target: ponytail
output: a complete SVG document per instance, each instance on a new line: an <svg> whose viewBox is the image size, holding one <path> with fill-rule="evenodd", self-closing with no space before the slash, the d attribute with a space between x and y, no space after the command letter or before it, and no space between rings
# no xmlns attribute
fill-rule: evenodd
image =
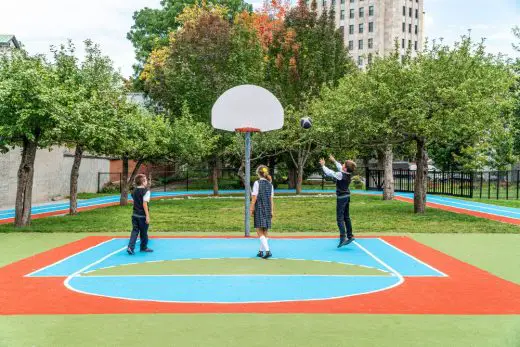
<svg viewBox="0 0 520 347"><path fill-rule="evenodd" d="M268 181L272 183L272 179L271 175L268 174L266 177Z"/></svg>

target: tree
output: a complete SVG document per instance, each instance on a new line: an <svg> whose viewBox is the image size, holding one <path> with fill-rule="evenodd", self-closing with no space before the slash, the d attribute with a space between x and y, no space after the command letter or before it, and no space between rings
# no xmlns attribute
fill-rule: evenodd
<svg viewBox="0 0 520 347"><path fill-rule="evenodd" d="M266 73L266 85L279 98L286 109L285 127L280 133L285 138L284 147L288 152L291 161L297 171L296 189L297 193L301 193L304 168L311 155L321 150L321 144L325 138L321 138L327 131L327 126L315 120L313 130L304 132L299 126L299 119L304 116L319 117L319 115L309 114L309 107L312 99L318 97L321 89L325 86L333 87L337 85L339 79L353 69L344 46L342 33L335 29L334 11L325 12L318 18L315 1L310 11L304 1L300 0L297 7L290 10L285 17L285 25L282 30L275 31L273 40L268 51Z"/></svg>
<svg viewBox="0 0 520 347"><path fill-rule="evenodd" d="M60 124L58 141L75 148L75 152L70 179L70 214L77 214L77 199L79 170L84 152L97 153L103 153L107 145L106 138L114 135L114 120L117 114L112 101L122 97L122 85L120 76L114 69L110 59L102 55L98 46L87 40L85 44L85 60L80 64L75 56L75 49L70 41L67 47L61 46L59 50L53 49L58 79L61 84L63 92L70 95L65 106L67 110L67 115Z"/></svg>
<svg viewBox="0 0 520 347"><path fill-rule="evenodd" d="M133 16L134 22L127 36L135 48L137 63L135 67L136 77L140 74L144 65L153 51L168 46L170 33L174 32L183 25L177 18L183 11L187 7L198 4L205 4L207 1L191 0L184 0L180 1L168 0L161 0L161 9L155 9L145 8L135 12ZM242 0L212 0L207 2L209 6L214 5L225 6L228 10L226 15L230 20L238 13L245 11L252 11L252 6ZM136 82L140 82L137 78Z"/></svg>
<svg viewBox="0 0 520 347"><path fill-rule="evenodd" d="M350 145L362 152L373 154L375 152L381 159L384 172L384 189L383 196L384 200L392 200L394 195L393 178L393 147L407 141L398 131L398 119L393 115L400 106L400 101L402 97L405 71L405 66L401 63L399 53L394 53L385 57L376 57L365 71L360 71L343 77L336 88L325 88L322 93L321 99L314 104L314 113L323 113L325 118L329 120L336 134L348 140Z"/></svg>
<svg viewBox="0 0 520 347"><path fill-rule="evenodd" d="M433 141L441 141L452 138L457 131L461 129L477 134L493 131L493 124L503 124L503 119L510 113L511 99L510 88L513 82L513 76L502 59L487 54L482 43L475 45L469 36L464 38L452 48L444 45L433 44L409 63L406 70L409 81L406 85L406 90L401 101L401 107L395 114L401 133L415 142L417 154L417 167L414 196L414 209L417 214L425 211L428 162L427 147Z"/></svg>
<svg viewBox="0 0 520 347"><path fill-rule="evenodd" d="M232 23L227 19L225 9L218 7L193 6L186 8L177 20L183 23L182 28L171 34L169 46L154 52L145 67L141 76L150 95L168 109L170 115L179 116L183 111L186 106L195 121L210 124L211 108L220 95L230 88L242 84L260 84L264 75L262 47L249 17L245 12L236 16ZM231 134L226 135L215 131L214 136L218 135L219 145L214 147L214 152L207 158L214 171L218 170L220 157L231 141ZM214 193L218 195L218 174L214 174Z"/></svg>
<svg viewBox="0 0 520 347"><path fill-rule="evenodd" d="M34 170L34 164L37 148L48 148L52 143L53 133L63 119L64 111L61 106L68 95L58 87L57 76L53 67L41 56L31 56L23 50L17 50L0 56L0 137L3 143L9 147L20 146L22 150L22 157L18 172L18 177L15 213L15 226L20 227L29 225L31 220L31 205Z"/></svg>

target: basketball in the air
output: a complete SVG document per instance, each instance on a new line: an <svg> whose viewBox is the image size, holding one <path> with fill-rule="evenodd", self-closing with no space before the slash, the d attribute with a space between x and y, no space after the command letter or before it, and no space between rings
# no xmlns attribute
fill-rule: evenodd
<svg viewBox="0 0 520 347"><path fill-rule="evenodd" d="M310 117L304 117L300 119L300 124L302 128L307 129L311 128L312 124L312 121Z"/></svg>

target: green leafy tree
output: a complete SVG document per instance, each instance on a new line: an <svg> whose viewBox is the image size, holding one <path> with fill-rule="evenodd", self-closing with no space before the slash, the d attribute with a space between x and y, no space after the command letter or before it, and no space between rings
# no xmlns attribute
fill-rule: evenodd
<svg viewBox="0 0 520 347"><path fill-rule="evenodd" d="M406 71L409 76L409 81L406 85L407 89L403 96L400 109L395 114L399 122L399 130L416 144L417 162L414 197L414 209L417 214L425 211L428 162L427 149L432 140L441 142L445 139L453 138L456 132L461 129L477 134L493 130L493 124L503 124L504 117L510 113L511 99L510 88L513 82L513 77L507 65L500 59L486 53L482 43L476 44L467 36L453 47L434 44L409 63Z"/></svg>
<svg viewBox="0 0 520 347"><path fill-rule="evenodd" d="M280 100L286 109L285 127L280 133L285 140L283 146L287 151L290 161L287 166L296 168L296 192L301 193L304 170L308 160L316 153L320 152L323 144L326 140L329 128L321 119L319 114L309 113L311 100L319 96L321 89L325 86L332 87L337 86L338 80L354 68L344 46L342 34L335 27L334 12L325 12L318 18L315 1L309 10L305 2L301 0L296 7L289 10L285 17L284 29L273 32L273 41L268 51L266 73L266 85ZM299 126L299 118L310 115L314 120L314 127L309 131L303 131Z"/></svg>
<svg viewBox="0 0 520 347"><path fill-rule="evenodd" d="M70 147L76 148L70 178L70 214L75 215L77 211L77 200L79 171L83 155L86 151L92 153L103 153L107 144L106 138L115 135L114 121L116 117L116 112L113 101L121 97L123 92L121 78L113 68L111 60L107 57L102 55L98 46L87 40L85 44L85 58L81 64L76 57L74 47L70 41L67 47L63 45L58 49L54 49L54 58L59 82L64 93L69 93L66 105L67 115L59 125L59 133L57 141L61 142Z"/></svg>
<svg viewBox="0 0 520 347"><path fill-rule="evenodd" d="M63 119L64 113L62 102L69 96L60 89L54 68L41 56L31 56L23 50L16 50L0 56L0 137L4 145L11 147L19 146L22 150L21 162L19 166L15 212L15 226L20 227L29 225L31 220L31 206L34 171L34 164L37 148L49 148L53 143L53 133Z"/></svg>
<svg viewBox="0 0 520 347"><path fill-rule="evenodd" d="M137 63L135 66L136 76L140 74L144 65L153 51L159 48L168 46L169 42L169 35L181 27L182 23L178 20L178 16L182 13L185 8L196 4L201 5L206 3L205 1L193 0L184 0L180 1L170 0L162 0L160 4L161 8L157 9L145 8L135 12L133 16L134 22L127 36L134 46L136 55ZM228 19L232 19L236 13L244 11L252 11L252 6L242 0L212 0L207 2L209 6L214 5L224 6L228 9L227 14ZM138 78L135 82L139 82Z"/></svg>

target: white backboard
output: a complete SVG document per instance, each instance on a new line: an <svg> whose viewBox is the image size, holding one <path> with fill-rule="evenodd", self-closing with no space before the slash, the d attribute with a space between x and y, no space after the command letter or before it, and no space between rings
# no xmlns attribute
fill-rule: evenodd
<svg viewBox="0 0 520 347"><path fill-rule="evenodd" d="M253 128L258 129L263 132L279 129L283 127L284 117L283 107L275 96L267 90L258 86L252 85L241 85L232 88L223 93L213 105L211 118L212 126L217 129L232 131L243 128Z"/></svg>

